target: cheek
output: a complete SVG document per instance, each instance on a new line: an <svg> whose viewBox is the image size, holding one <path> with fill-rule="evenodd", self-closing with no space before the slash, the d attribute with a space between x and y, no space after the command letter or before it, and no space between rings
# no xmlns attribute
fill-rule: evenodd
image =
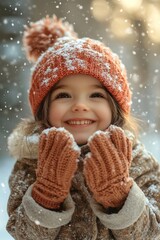
<svg viewBox="0 0 160 240"><path fill-rule="evenodd" d="M112 113L109 105L108 104L106 105L99 106L98 113L100 121L104 128L109 126L112 120Z"/></svg>
<svg viewBox="0 0 160 240"><path fill-rule="evenodd" d="M59 106L52 104L49 109L49 113L48 117L49 123L52 125L50 126L60 127L61 125L61 120L63 116L64 112L63 108Z"/></svg>

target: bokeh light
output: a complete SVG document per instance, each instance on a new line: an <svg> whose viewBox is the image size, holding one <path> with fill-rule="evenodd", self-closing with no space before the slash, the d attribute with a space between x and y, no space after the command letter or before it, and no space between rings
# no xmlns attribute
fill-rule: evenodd
<svg viewBox="0 0 160 240"><path fill-rule="evenodd" d="M105 21L112 13L111 14L111 9L107 1L103 0L96 0L92 1L91 5L92 13L94 17L97 21Z"/></svg>

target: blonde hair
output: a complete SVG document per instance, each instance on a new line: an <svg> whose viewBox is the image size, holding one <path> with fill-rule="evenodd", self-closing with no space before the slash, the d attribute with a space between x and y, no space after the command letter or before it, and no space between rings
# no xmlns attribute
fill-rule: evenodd
<svg viewBox="0 0 160 240"><path fill-rule="evenodd" d="M139 126L138 125L138 119L137 119L130 114L125 114L125 113L114 99L108 91L108 100L111 108L112 114L112 119L111 124L118 126L125 130L129 130L130 131L136 136L138 135ZM49 92L40 105L40 106L35 116L35 120L41 122L42 125L47 128L47 127L51 127L51 126L48 120L48 111L50 103L50 100L51 94L54 89L54 86Z"/></svg>

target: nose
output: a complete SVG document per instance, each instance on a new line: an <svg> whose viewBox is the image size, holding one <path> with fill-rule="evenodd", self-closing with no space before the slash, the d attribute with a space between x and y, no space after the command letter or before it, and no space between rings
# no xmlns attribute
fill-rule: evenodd
<svg viewBox="0 0 160 240"><path fill-rule="evenodd" d="M84 111L89 111L89 107L84 103L76 102L78 103L75 103L72 107L72 111L74 112L76 112L81 111L79 112Z"/></svg>

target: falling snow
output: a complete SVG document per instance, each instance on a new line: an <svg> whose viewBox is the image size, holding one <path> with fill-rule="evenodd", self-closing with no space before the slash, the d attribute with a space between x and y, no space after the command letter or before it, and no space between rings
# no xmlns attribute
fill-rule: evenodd
<svg viewBox="0 0 160 240"><path fill-rule="evenodd" d="M125 8L118 3L118 9L115 2L116 9L109 3L110 10L109 17L99 22L95 16L96 10L90 3L90 1L84 1L77 4L77 0L65 1L55 0L38 3L38 1L33 0L31 4L27 4L27 1L21 1L16 0L12 1L3 1L0 6L3 13L1 17L1 39L0 56L1 62L0 79L0 90L1 94L0 109L1 125L0 132L1 136L0 153L0 167L1 171L0 178L0 219L4 219L0 223L0 239L9 240L13 239L8 234L5 229L7 218L7 201L9 193L8 184L8 178L15 161L8 156L7 143L7 139L12 130L21 119L30 116L30 109L28 105L28 91L30 83L31 74L30 70L32 67L32 73L38 65L33 65L26 60L24 52L22 48L22 35L24 30L23 26L35 20L43 17L47 14L51 16L55 13L64 19L73 24L80 37L92 37L102 41L110 47L120 56L127 69L128 78L132 92L132 110L135 116L142 120L141 140L145 143L146 148L155 155L158 161L160 161L160 99L159 95L160 83L159 79L160 67L159 43L155 36L159 33L153 25L153 21L148 22L148 15L143 20L144 12L137 22L138 14L128 13ZM51 79L46 76L51 75L55 78L57 77L58 67L53 70L50 66L46 68L42 84L47 85ZM124 17L124 24L120 25L122 36L118 38L118 28L114 29L112 14L116 17ZM108 78L121 92L122 88L121 84L116 85L116 75L112 79L109 74L111 65L107 62L106 67L107 71L100 74ZM74 59L74 52L68 52L73 57L73 61L68 57L66 49L65 59L67 68L74 71L74 67L73 63ZM27 141L31 143L37 143L39 139L37 135L27 137ZM156 193L157 190L155 185L150 185L149 191ZM152 198L150 203L146 203L152 207L153 213L156 209L153 207L155 204ZM85 62L81 60L75 63L80 65L81 67L85 67ZM134 156L138 154L138 148L133 151ZM79 52L84 41L81 41L78 50ZM158 2L154 1L153 5L156 9ZM153 11L146 11L149 15ZM145 4L142 9L145 7L150 5ZM94 51L90 51L91 57ZM95 62L100 55L95 58ZM35 224L39 225L38 220ZM128 24L126 28L122 28ZM59 54L58 49L56 54ZM124 65L121 65L122 70Z"/></svg>

